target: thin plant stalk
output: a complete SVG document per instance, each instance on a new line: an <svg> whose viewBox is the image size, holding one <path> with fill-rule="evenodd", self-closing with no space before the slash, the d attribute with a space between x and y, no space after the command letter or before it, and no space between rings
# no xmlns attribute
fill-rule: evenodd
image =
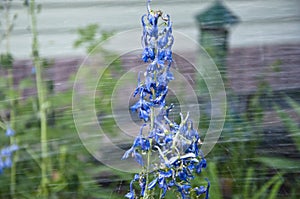
<svg viewBox="0 0 300 199"><path fill-rule="evenodd" d="M12 158L12 164L10 172L10 193L12 198L15 198L16 188L16 167L18 159L18 152L17 150ZM16 93L12 92L10 94L10 102L11 106L10 113L10 127L13 129L15 129L15 94ZM13 75L12 69L8 69L8 78L9 88L12 89L14 88ZM16 144L18 145L17 139L15 136L11 136L10 139L10 143L11 145Z"/></svg>
<svg viewBox="0 0 300 199"><path fill-rule="evenodd" d="M10 7L10 1L6 0L4 3L5 11L6 29L6 34L5 32L6 40L6 50L8 54L10 51L10 39L9 41L10 29L11 26L10 21L10 17L9 13Z"/></svg>
<svg viewBox="0 0 300 199"><path fill-rule="evenodd" d="M152 150L148 150L147 154L147 158L146 173L146 177L145 194L144 198L147 199L148 197L148 186L149 182L150 162L151 155L151 151ZM154 127L154 123L155 117L154 107L151 107L150 124L150 131L152 131ZM152 148L152 139L148 140L150 141L150 149Z"/></svg>
<svg viewBox="0 0 300 199"><path fill-rule="evenodd" d="M15 97L14 86L13 67L12 65L8 67L7 73L8 77L8 88L11 89L9 93L10 105L10 124L10 128L15 129ZM11 29L12 26L10 18L10 9L11 3L9 0L5 0L7 1L3 2L5 13L5 17L6 25L5 29L6 49L6 54L10 56L10 38L12 27ZM16 150L15 154L12 159L12 164L10 172L10 194L12 198L15 198L16 188L16 165L18 158L18 153ZM15 136L11 136L10 139L10 145L17 144Z"/></svg>
<svg viewBox="0 0 300 199"><path fill-rule="evenodd" d="M37 37L38 37L37 26L36 7L35 0L30 0L29 11L31 18L32 43L32 50L33 62L36 72L36 82L38 98L39 110L41 130L40 138L41 146L41 186L41 195L46 198L49 196L48 189L48 176L47 172L48 160L48 155L47 132L47 116L46 111L47 107L46 106L45 91L42 79L42 69L41 60L38 53L39 45Z"/></svg>

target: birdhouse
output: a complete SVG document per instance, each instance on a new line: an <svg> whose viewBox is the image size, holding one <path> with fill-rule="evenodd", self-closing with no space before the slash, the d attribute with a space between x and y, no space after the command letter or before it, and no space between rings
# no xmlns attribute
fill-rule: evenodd
<svg viewBox="0 0 300 199"><path fill-rule="evenodd" d="M224 79L225 78L226 70L225 62L227 53L228 43L229 28L235 24L237 24L239 21L238 17L233 14L224 4L221 0L216 0L212 5L202 12L195 16L200 29L200 44L208 53L214 60L219 69Z"/></svg>

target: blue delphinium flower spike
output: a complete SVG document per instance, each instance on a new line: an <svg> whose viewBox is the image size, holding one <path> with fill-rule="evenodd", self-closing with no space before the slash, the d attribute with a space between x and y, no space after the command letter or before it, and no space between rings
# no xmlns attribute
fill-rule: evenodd
<svg viewBox="0 0 300 199"><path fill-rule="evenodd" d="M139 198L143 197L150 192L157 187L161 190L160 198L164 198L168 190L176 191L183 198L188 198L192 192L199 196L204 194L207 199L210 185L209 180L207 186L192 187L191 180L195 178L195 174L200 174L203 168L206 168L207 164L199 147L201 144L199 133L193 128L193 123L189 118L189 113L185 116L181 113L181 121L178 123L169 119L169 113L172 109L174 105L166 106L166 97L169 89L168 84L175 78L170 70L173 61L172 50L171 50L174 40L172 33L172 23L169 15L165 15L160 11L153 11L150 7L150 0L147 0L148 13L142 16L141 20L143 30L141 39L143 48L142 56L142 60L148 64L144 74L144 81L141 81L140 72L138 78L138 84L134 92L134 97L138 95L140 99L130 107L131 111L138 112L139 117L146 123L150 121L149 129L147 133L143 133L143 129L147 124L142 125L140 132L129 149L124 154L122 159L127 159L130 155L143 167L143 171L135 175L134 179L130 182L130 192L124 196L130 199ZM158 155L158 162L152 165L144 165L143 155L149 153ZM134 191L133 184L138 182L141 191ZM147 164L150 162L148 158Z"/></svg>

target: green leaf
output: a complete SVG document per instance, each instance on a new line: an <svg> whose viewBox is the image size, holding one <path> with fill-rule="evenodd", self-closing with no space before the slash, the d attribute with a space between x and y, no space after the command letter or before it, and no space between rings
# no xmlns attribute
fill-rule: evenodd
<svg viewBox="0 0 300 199"><path fill-rule="evenodd" d="M254 170L255 169L251 167L251 169L250 167L247 171L246 178L245 186L243 192L243 196L244 198L248 198L249 195L248 195L250 187L251 181L250 179L253 177Z"/></svg>
<svg viewBox="0 0 300 199"><path fill-rule="evenodd" d="M36 163L41 169L40 159L38 154L34 151L29 148L29 146L27 146L23 148L26 150L26 151Z"/></svg>
<svg viewBox="0 0 300 199"><path fill-rule="evenodd" d="M65 146L61 146L59 152L60 153L59 158L59 165L61 172L62 172L65 167L66 163L67 153L67 147Z"/></svg>
<svg viewBox="0 0 300 199"><path fill-rule="evenodd" d="M83 28L79 28L77 31L79 35L79 37L74 43L74 47L76 48L82 46L83 44L91 42L95 40L95 38L97 31L99 27L97 24L91 24Z"/></svg>
<svg viewBox="0 0 300 199"><path fill-rule="evenodd" d="M280 66L282 66L282 61L279 59L278 59L274 61L270 66L274 73L275 72L280 72L281 70Z"/></svg>
<svg viewBox="0 0 300 199"><path fill-rule="evenodd" d="M114 32L101 31L97 31L100 29L99 28L98 24L91 24L83 28L79 28L77 31L79 37L73 44L74 48L83 47L85 47L87 53L95 53L104 51L104 50L100 44L99 46L100 43L110 37L113 33Z"/></svg>
<svg viewBox="0 0 300 199"><path fill-rule="evenodd" d="M31 78L28 78L21 80L19 84L19 89L22 90L30 88L33 88L34 84L32 79Z"/></svg>
<svg viewBox="0 0 300 199"><path fill-rule="evenodd" d="M276 197L278 193L279 189L283 183L285 181L283 180L278 180L276 184L274 185L273 186L270 194L269 195L268 199L276 199Z"/></svg>
<svg viewBox="0 0 300 199"><path fill-rule="evenodd" d="M5 130L6 129L6 125L2 122L0 120L0 127Z"/></svg>
<svg viewBox="0 0 300 199"><path fill-rule="evenodd" d="M292 119L284 110L280 110L280 109L276 104L274 107L278 115L281 119L285 127L289 132L296 145L298 150L300 151L300 129L297 122Z"/></svg>
<svg viewBox="0 0 300 199"><path fill-rule="evenodd" d="M259 163L260 162L269 167L277 169L290 170L300 169L300 161L298 160L293 160L285 158L275 157L260 157L256 159Z"/></svg>
<svg viewBox="0 0 300 199"><path fill-rule="evenodd" d="M0 67L2 67L6 69L9 69L13 67L13 62L14 60L12 54L8 53L4 54L1 54L0 57Z"/></svg>
<svg viewBox="0 0 300 199"><path fill-rule="evenodd" d="M72 102L72 91L70 90L67 91L54 94L56 95L49 96L49 101L50 101L53 108L55 109L64 107L70 105Z"/></svg>
<svg viewBox="0 0 300 199"><path fill-rule="evenodd" d="M213 181L217 182L219 181L219 177L217 175L218 173L217 168L215 163L211 162L210 161L208 168L208 172L210 177L208 178L211 180L215 180ZM215 183L214 186L211 186L211 191L209 192L213 193L214 196L212 197L220 199L223 198L221 192L221 190L220 183Z"/></svg>
<svg viewBox="0 0 300 199"><path fill-rule="evenodd" d="M289 104L300 117L300 104L299 104L294 100L288 96L285 97L286 100Z"/></svg>
<svg viewBox="0 0 300 199"><path fill-rule="evenodd" d="M253 199L258 199L264 195L272 185L277 184L278 181L282 181L282 179L280 178L282 178L280 174L278 174L274 176L268 181L257 191L256 192L252 198Z"/></svg>

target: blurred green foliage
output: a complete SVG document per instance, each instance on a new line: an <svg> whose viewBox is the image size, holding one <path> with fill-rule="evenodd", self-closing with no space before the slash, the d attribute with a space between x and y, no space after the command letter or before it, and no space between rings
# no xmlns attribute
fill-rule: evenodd
<svg viewBox="0 0 300 199"><path fill-rule="evenodd" d="M299 102L281 92L274 92L267 82L261 76L257 91L253 93L249 93L247 97L236 96L233 91L227 88L228 106L226 119L223 131L219 141L211 153L207 156L209 174L207 178L212 179L212 190L210 196L212 199L216 198L232 198L236 199L243 198L269 198L290 198L295 199L298 197L299 183L299 156L291 154L295 158L284 157L280 154L276 155L275 151L268 155L266 151L270 151L269 145L265 145L265 142L269 142L273 147L280 147L280 143L275 140L281 140L280 138L276 139L275 134L273 135L274 139L266 141L265 119L268 112L275 112L281 120L284 127L283 131L280 135L285 135L291 138L293 142L285 143L291 148L296 147L296 154L299 154L299 132L300 132L298 119L300 115L300 107ZM207 98L200 98L204 104L200 105L202 114L201 115L199 129L205 132L209 123L210 114L204 109ZM271 66L274 72L278 71L282 61L276 61ZM205 85L198 79L199 90L205 91ZM289 115L291 111L298 115L296 118ZM246 99L246 103L241 103L240 99ZM239 111L237 107L241 108L244 104L243 111ZM279 127L274 125L273 130ZM278 148L279 151L285 152Z"/></svg>
<svg viewBox="0 0 300 199"><path fill-rule="evenodd" d="M71 107L72 99L72 89L62 92L53 92L54 85L52 81L44 81L45 86L44 90L47 101L47 128L48 156L49 160L47 164L49 172L47 178L48 182L47 187L49 193L47 198L103 198L103 195L112 198L115 189L102 188L97 179L100 164L89 154L79 140L73 120ZM40 109L37 96L33 95L32 96L22 95L30 90L34 90L36 86L35 73L32 74L23 79L17 84L15 82L13 66L14 59L11 53L5 53L1 55L0 63L3 76L0 79L0 115L1 122L5 122L9 120L14 120L15 124L14 129L17 133L16 137L20 149L18 152L18 158L15 163L16 168L16 172L14 177L16 181L16 189L14 193L11 192L11 177L13 173L6 171L0 176L0 198L44 198L40 188L41 176L41 162L40 117ZM93 47L98 46L102 39L92 38L96 35L87 36L87 32L96 30L96 25L90 25L87 31L81 29L78 31L81 37L81 41L77 41L76 47L88 43L88 53ZM39 58L43 71L52 67L53 61L41 58ZM0 142L0 146L4 146L8 141L2 132ZM117 173L101 166L103 172ZM105 93L108 86L113 86L106 82L105 87L105 91L100 95L109 95ZM103 39L109 36L108 32L99 35ZM13 108L15 118L10 118L10 114ZM107 106L103 106L103 101L100 107L106 107L101 112L107 112ZM111 75L110 71L105 73L105 79ZM38 49L34 49L34 56L38 56ZM115 61L113 65L119 68L119 62ZM115 188L120 181L111 183ZM7 70L11 70L12 76L8 75ZM40 11L41 6L37 6L38 13ZM110 52L105 52L108 58ZM72 76L69 83L72 84Z"/></svg>

